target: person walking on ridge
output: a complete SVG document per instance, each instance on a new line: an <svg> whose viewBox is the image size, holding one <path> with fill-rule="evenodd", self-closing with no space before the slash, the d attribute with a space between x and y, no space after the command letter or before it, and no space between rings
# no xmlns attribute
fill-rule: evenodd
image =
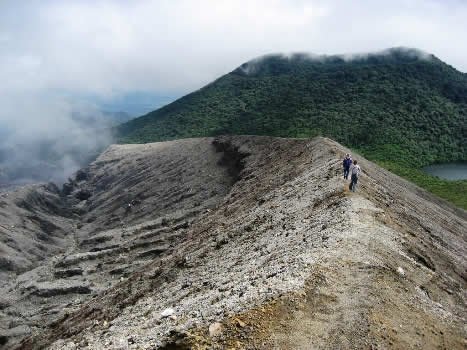
<svg viewBox="0 0 467 350"><path fill-rule="evenodd" d="M343 161L344 175L344 179L348 179L349 170L351 165L352 165L352 159L350 155L351 154L346 154L346 155Z"/></svg>
<svg viewBox="0 0 467 350"><path fill-rule="evenodd" d="M352 192L356 192L358 179L361 169L359 165L356 163L358 163L356 159L355 161L354 159L352 167L350 169L351 177L351 181L349 187L349 188Z"/></svg>

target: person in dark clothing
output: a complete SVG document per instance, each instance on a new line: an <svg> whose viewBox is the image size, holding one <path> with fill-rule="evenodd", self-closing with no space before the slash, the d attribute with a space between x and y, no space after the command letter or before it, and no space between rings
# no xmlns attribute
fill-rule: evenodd
<svg viewBox="0 0 467 350"><path fill-rule="evenodd" d="M346 154L346 155L343 161L344 177L344 179L348 179L349 170L352 163L352 159L350 155L351 154Z"/></svg>

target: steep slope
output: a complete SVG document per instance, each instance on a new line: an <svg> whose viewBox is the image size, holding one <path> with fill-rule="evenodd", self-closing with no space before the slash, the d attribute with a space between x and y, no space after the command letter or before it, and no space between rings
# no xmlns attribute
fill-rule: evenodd
<svg viewBox="0 0 467 350"><path fill-rule="evenodd" d="M395 161L399 164L419 167L434 162L457 160L467 160L467 74L459 72L433 56L414 49L395 48L378 53L351 57L341 56L314 56L299 54L289 56L271 55L250 61L210 84L162 108L120 126L121 141L135 143L161 141L176 138L240 134L300 137L327 136L350 147L359 149L373 160L386 161Z"/></svg>
<svg viewBox="0 0 467 350"><path fill-rule="evenodd" d="M46 185L29 185L18 189L6 190L0 194L0 280L8 279L8 274L21 273L34 267L46 257L55 255L64 251L65 247L69 245L69 234L72 230L75 216L72 210L60 194L58 187L51 183Z"/></svg>
<svg viewBox="0 0 467 350"><path fill-rule="evenodd" d="M61 194L54 185L31 185L2 195L1 210L2 222L0 234L2 254L0 260L0 346L5 343L9 347L16 340L51 321L81 307L84 301L118 282L120 277L129 275L165 252L172 252L178 235L187 229L191 220L205 210L219 202L231 186L234 173L230 174L224 166L218 164L222 156L207 140L184 140L186 141L147 145L112 146L87 168L79 171L71 182L65 184Z"/></svg>
<svg viewBox="0 0 467 350"><path fill-rule="evenodd" d="M16 311L15 301L19 298L26 299L20 296L20 290L13 286L28 280L31 269L40 269L42 265L47 263L49 259L58 254L63 253L73 244L73 237L72 233L76 225L78 216L71 207L54 184L42 184L38 185L30 185L18 188L4 188L0 196L0 347L8 342L9 338L22 338L30 332L26 321L32 314L22 314Z"/></svg>
<svg viewBox="0 0 467 350"><path fill-rule="evenodd" d="M66 187L74 197L88 197L72 207L82 209L81 223L75 234L77 244L69 254L54 258L40 277L40 285L30 277L35 287L24 290L20 297L11 285L9 294L17 301L0 312L25 315L38 305L53 305L61 310L55 314L56 320L44 328L44 322L33 325L34 335L22 341L18 349L130 348L161 349L233 349L386 348L438 348L461 349L465 347L467 240L467 213L363 159L359 159L363 170L358 193L349 193L340 172L341 157L349 150L328 139L318 137L311 140L237 136L212 139L184 140L144 145L114 145ZM75 304L73 291L59 299L45 284L58 282L53 278L60 270L61 282L87 283L88 292ZM165 318L163 312L171 308L174 314Z"/></svg>

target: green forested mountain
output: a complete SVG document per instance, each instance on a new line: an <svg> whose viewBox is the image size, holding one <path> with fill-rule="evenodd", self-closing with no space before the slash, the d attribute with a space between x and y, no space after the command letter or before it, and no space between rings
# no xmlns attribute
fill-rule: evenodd
<svg viewBox="0 0 467 350"><path fill-rule="evenodd" d="M443 196L442 191L436 191L421 180L415 170L427 164L445 161L467 161L467 74L460 72L431 55L426 54L414 49L396 48L377 53L349 58L342 56L312 56L304 54L264 56L246 63L208 85L162 108L124 124L119 128L120 142L134 143L158 141L189 137L210 136L224 134L249 134L288 137L311 137L322 134L360 152L368 158L426 187ZM458 181L460 186L467 198L467 186L465 181ZM453 193L459 191L452 187Z"/></svg>

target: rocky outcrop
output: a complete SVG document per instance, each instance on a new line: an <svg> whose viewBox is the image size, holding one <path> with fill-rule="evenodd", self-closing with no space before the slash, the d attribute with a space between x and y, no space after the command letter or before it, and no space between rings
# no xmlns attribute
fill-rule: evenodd
<svg viewBox="0 0 467 350"><path fill-rule="evenodd" d="M55 281L53 282L47 282L37 283L30 286L31 294L36 296L43 297L48 297L60 295L73 294L88 294L92 292L87 283L83 283L79 281L71 281L73 282L65 281Z"/></svg>
<svg viewBox="0 0 467 350"><path fill-rule="evenodd" d="M467 227L466 213L359 157L363 172L357 193L349 193L341 173L341 157L349 151L331 140L320 138L310 140L239 136L175 141L155 144L113 146L72 180L61 197L77 217L66 252L45 259L33 269L10 278L2 290L0 302L0 335L7 346L25 349L133 348L170 349L216 349L403 348L463 348L465 344ZM86 199L77 199L76 194L86 190L92 195Z"/></svg>

